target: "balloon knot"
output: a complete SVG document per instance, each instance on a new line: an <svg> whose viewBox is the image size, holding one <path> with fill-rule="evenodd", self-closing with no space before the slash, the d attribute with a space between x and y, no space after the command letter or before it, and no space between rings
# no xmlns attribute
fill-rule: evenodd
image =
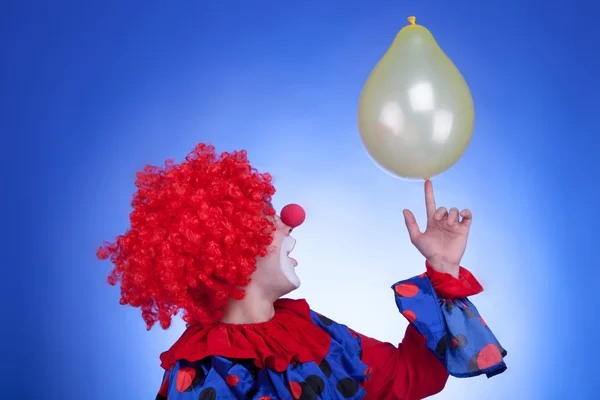
<svg viewBox="0 0 600 400"><path fill-rule="evenodd" d="M411 25L415 25L416 23L416 18L415 16L411 16L407 18Z"/></svg>

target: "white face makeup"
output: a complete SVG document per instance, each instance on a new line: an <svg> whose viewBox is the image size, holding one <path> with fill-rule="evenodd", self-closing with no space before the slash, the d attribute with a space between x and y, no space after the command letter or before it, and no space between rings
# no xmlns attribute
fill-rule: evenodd
<svg viewBox="0 0 600 400"><path fill-rule="evenodd" d="M300 286L300 279L295 272L295 268L298 264L296 260L290 257L289 255L294 248L296 243L295 239L290 236L286 236L283 240L280 249L280 267L286 279L291 283L297 288Z"/></svg>

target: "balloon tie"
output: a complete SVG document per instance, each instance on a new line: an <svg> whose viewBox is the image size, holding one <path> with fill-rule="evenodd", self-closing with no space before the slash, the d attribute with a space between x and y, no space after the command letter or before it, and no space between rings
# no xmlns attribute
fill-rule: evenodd
<svg viewBox="0 0 600 400"><path fill-rule="evenodd" d="M411 16L407 18L411 25L415 25L416 23L416 18L415 16Z"/></svg>

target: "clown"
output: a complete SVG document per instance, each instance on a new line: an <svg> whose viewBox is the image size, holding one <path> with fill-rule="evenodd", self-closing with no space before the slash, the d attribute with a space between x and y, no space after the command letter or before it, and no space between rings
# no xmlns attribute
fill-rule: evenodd
<svg viewBox="0 0 600 400"><path fill-rule="evenodd" d="M271 197L275 192L270 175L260 173L251 167L244 151L217 155L212 146L199 144L180 165L168 161L165 168L147 167L137 177L130 229L113 243L105 243L98 251L98 258L109 259L115 265L108 282L121 285L121 304L139 307L149 330L157 321L165 330L179 311L188 326L180 339L160 357L165 373L156 398L173 400L244 399L421 399L442 391L449 376L468 377L484 374L490 377L507 369L502 358L507 354L468 298L482 291L480 284L460 263L465 250L471 219L471 212L436 208L431 181L425 184L428 221L426 231L422 234L410 210L403 213L412 242L425 258L426 272L393 285L393 294L400 313L410 322L402 342L397 346L368 337L311 310L306 301L282 298L300 286L296 260L291 255L296 243L291 233L304 222L305 212L299 205L287 205L278 216L271 204Z"/></svg>

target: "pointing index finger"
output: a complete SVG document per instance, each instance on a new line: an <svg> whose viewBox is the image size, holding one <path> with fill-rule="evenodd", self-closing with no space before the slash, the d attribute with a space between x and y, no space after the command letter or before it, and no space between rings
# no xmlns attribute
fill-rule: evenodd
<svg viewBox="0 0 600 400"><path fill-rule="evenodd" d="M425 185L425 194L426 210L428 218L432 216L435 213L436 209L436 204L433 189L433 185L431 181L430 180L426 180Z"/></svg>

